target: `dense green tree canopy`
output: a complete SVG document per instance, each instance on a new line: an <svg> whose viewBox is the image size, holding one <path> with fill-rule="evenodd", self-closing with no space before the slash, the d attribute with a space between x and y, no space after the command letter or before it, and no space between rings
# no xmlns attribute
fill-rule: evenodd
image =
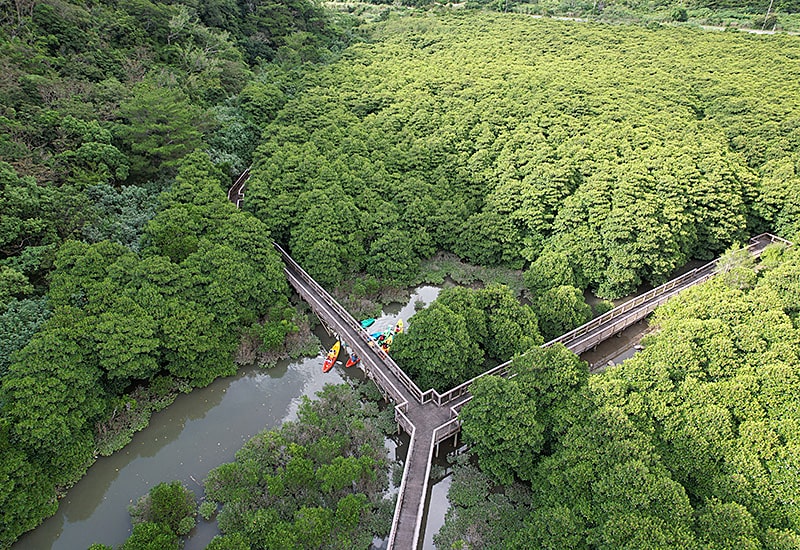
<svg viewBox="0 0 800 550"><path fill-rule="evenodd" d="M392 354L400 366L424 389L433 388L443 391L468 380L486 370L485 360L501 363L543 342L538 330L537 318L530 306L522 305L506 286L493 285L480 290L457 287L445 288L429 307L415 314L410 321L407 331L394 337Z"/></svg>
<svg viewBox="0 0 800 550"><path fill-rule="evenodd" d="M233 353L243 332L261 336L264 349L279 346L293 329L282 268L265 225L229 205L224 192L232 175L248 167L261 130L292 91L300 89L304 62L329 58L347 38L352 19L327 12L306 0L187 2L148 0L131 2L39 0L0 3L0 316L0 463L0 548L53 512L59 495L80 477L98 452L107 452L105 426L124 409L144 420L153 406L171 393L234 372ZM157 525L139 526L127 547L166 547L179 544L174 534L164 537ZM258 72L252 86L272 86L264 92L236 96ZM270 92L276 97L272 110L251 108L267 104Z"/></svg>
<svg viewBox="0 0 800 550"><path fill-rule="evenodd" d="M609 299L663 280L690 258L709 258L766 227L788 236L800 230L798 110L797 38L702 33L698 30L589 25L480 12L382 18L365 28L366 41L353 41L351 21L304 0L42 1L0 3L0 415L0 544L5 546L54 508L57 492L82 474L96 452L95 430L136 385L175 379L197 386L236 369L230 357L243 330L276 346L293 327L287 314L287 287L271 240L284 244L320 283L336 286L359 272L400 286L415 281L420 261L443 249L474 263L524 269L534 308L520 306L506 290L451 291L416 320L394 348L400 362L431 356L420 383L443 389L541 343L541 337L567 330L589 316L580 294L588 288ZM649 383L610 375L551 399L523 374L509 382L484 382L483 397L505 394L531 430L520 439L531 453L493 460L486 448L481 459L496 479L528 479L537 505L518 544L547 546L542 533L563 529L574 543L614 547L639 544L636 533L652 533L652 545L791 545L796 535L787 496L797 488L780 467L794 463L791 421L793 412L781 389L792 382L793 341L775 338L795 328L798 314L797 265L775 253L760 276L739 265L717 283L715 298L714 316L690 318L661 352L656 398ZM317 446L285 444L287 461L269 474L275 496L318 482L327 506L308 500L290 509L261 509L214 544L315 547L324 539L346 548L376 503L365 492L342 495L370 466L361 454L317 462L346 443L338 440ZM230 176L254 164L242 214L224 199ZM506 430L482 435L508 451L514 428L478 401L472 414ZM133 546L178 544L156 523L137 525ZM550 358L567 380L580 380L579 368L562 358ZM622 485L638 488L635 511L620 505ZM597 425L610 435L600 442L570 423ZM593 455L592 472L578 469L579 448ZM542 478L556 487L560 500L547 496ZM750 446L761 453L756 459L733 451ZM751 320L730 325L745 310ZM235 505L224 520L236 524Z"/></svg>
<svg viewBox="0 0 800 550"><path fill-rule="evenodd" d="M800 254L794 249L768 251L757 272L752 270L754 285L744 288L723 273L710 281L683 292L655 313L659 333L648 338L644 349L622 365L589 378L564 349L535 350L515 361L516 376L508 380L481 379L462 414L464 435L471 441L481 469L495 481L522 480L531 493L529 517L514 533L507 533L496 547L653 548L791 548L800 540L794 496L800 490L795 472L800 464L797 427L800 417L796 396L800 341L796 293L800 280L797 276ZM458 518L474 518L471 505L456 509L447 522L461 522L462 533L470 531ZM498 534L477 519L472 523L492 537ZM458 542L459 535L446 527L443 540ZM504 407L493 406L503 398Z"/></svg>
<svg viewBox="0 0 800 550"><path fill-rule="evenodd" d="M614 299L645 283L660 284L690 258L710 259L733 243L769 225L786 234L796 230L795 130L800 92L783 59L797 45L794 37L757 37L674 29L653 30L534 20L524 17L465 14L426 18L393 18L372 27L373 42L350 46L342 60L308 79L308 89L285 101L259 147L245 206L268 225L274 238L289 245L295 257L331 285L356 272L414 273L410 263L443 248L477 264L522 267L533 261L528 283L537 292L564 284Z"/></svg>
<svg viewBox="0 0 800 550"><path fill-rule="evenodd" d="M165 373L185 380L191 385L204 385L219 376L235 373L233 354L243 330L263 319L274 347L294 327L280 313L288 306L287 287L280 261L262 224L226 201L219 174L204 153L194 153L183 159L173 189L162 196L158 215L146 228L141 255L118 243L103 241L93 244L67 240L57 253L48 298L52 316L34 299L15 303L2 315L3 330L8 331L7 323L18 323L16 338L3 341L4 375L0 397L7 441L32 464L8 479L9 488L30 477L30 470L40 468L47 474L31 488L31 501L38 503L45 486L64 485L85 471L95 452L95 425L111 412L117 397L133 384L145 383ZM31 519L21 517L16 495L4 492L3 531L12 536L31 526ZM169 224L179 211L184 222L180 227ZM44 513L32 503L27 513ZM174 235L184 236L180 245Z"/></svg>

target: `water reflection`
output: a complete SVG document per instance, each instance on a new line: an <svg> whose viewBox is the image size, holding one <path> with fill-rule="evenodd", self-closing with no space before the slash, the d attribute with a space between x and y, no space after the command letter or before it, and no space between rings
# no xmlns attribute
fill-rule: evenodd
<svg viewBox="0 0 800 550"><path fill-rule="evenodd" d="M26 534L13 546L14 550L65 550L84 549L96 542L116 546L124 542L131 530L128 505L162 481L180 480L200 498L203 494L202 483L210 470L222 463L232 461L237 450L256 433L295 418L302 395L311 397L327 383L341 383L347 377L363 378L361 370L336 368L326 374L320 372L324 351L320 356L293 361L282 361L272 369L243 368L234 376L217 380L208 386L178 397L172 405L152 417L148 427L135 435L130 444L110 457L101 457L61 501L57 513L43 522L37 529ZM399 317L406 320L414 314L416 301L428 304L439 294L439 287L418 287L406 304L394 304L388 307L375 324L384 328ZM203 549L217 532L215 520L207 522L198 517L198 524L186 541L185 550ZM408 440L401 437L386 441L390 459L405 456ZM332 338L318 329L317 334L326 350L333 342ZM375 549L385 548L385 540L375 542Z"/></svg>
<svg viewBox="0 0 800 550"><path fill-rule="evenodd" d="M397 303L393 303L383 307L380 317L376 318L375 324L367 330L374 332L381 331L394 325L397 319L402 319L407 322L416 311L416 307L417 302L421 302L425 307L435 300L442 289L434 286L421 286L414 290L406 304Z"/></svg>
<svg viewBox="0 0 800 550"><path fill-rule="evenodd" d="M424 521L420 538L420 549L425 550L431 550L435 548L433 538L439 531L444 524L446 514L450 506L447 496L452 479L452 468L448 457L457 451L454 440L450 439L440 444L439 456L434 456L432 463L429 481L429 487L424 509Z"/></svg>
<svg viewBox="0 0 800 550"><path fill-rule="evenodd" d="M72 488L60 503L57 514L20 539L14 549L81 549L97 542L115 546L125 541L131 529L127 506L161 481L181 480L198 495L202 495L202 482L212 467L233 460L236 451L250 438L263 429L274 427L295 416L301 395L313 396L326 383L339 383L344 380L337 369L326 374L321 373L321 357L283 363L271 370L244 368L235 376L218 380L206 387L178 397L168 408L154 415L148 427L135 435L132 442L122 450L109 457L100 458L81 481ZM186 544L187 549L204 547L216 531L214 523L210 532L201 522L194 534L205 541L195 545L192 536Z"/></svg>
<svg viewBox="0 0 800 550"><path fill-rule="evenodd" d="M433 538L439 531L444 524L446 513L450 505L447 495L452 479L452 475L448 475L432 485L429 492L430 497L428 510L425 523L424 537L422 545L422 550L432 550L436 548L433 542Z"/></svg>

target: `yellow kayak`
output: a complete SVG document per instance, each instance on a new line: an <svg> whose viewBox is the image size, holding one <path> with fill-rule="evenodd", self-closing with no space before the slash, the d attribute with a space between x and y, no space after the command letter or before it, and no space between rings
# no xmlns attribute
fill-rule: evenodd
<svg viewBox="0 0 800 550"><path fill-rule="evenodd" d="M341 346L339 340L333 346L328 353L326 358L323 364L323 372L326 373L332 368L339 354Z"/></svg>

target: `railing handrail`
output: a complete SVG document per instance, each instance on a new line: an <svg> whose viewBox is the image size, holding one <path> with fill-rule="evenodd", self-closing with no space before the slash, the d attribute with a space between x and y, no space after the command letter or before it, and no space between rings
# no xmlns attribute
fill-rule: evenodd
<svg viewBox="0 0 800 550"><path fill-rule="evenodd" d="M606 313L556 338L545 343L540 347L548 347L558 343L570 342L566 347L571 348L577 343L570 341L597 328L651 300L656 300L651 305L653 309L667 300L675 293L668 293L689 279L695 279L694 284L701 283L713 276L719 257L659 286L639 296L627 301ZM469 386L476 380L485 376L500 374L504 373L512 364L513 359L500 364L441 394L431 389L437 397L437 404L441 406L456 398L465 394ZM779 241L792 246L791 242L768 233L763 233L750 239L750 244L745 248L757 256L761 254L759 248L765 239L769 239L769 243ZM615 323L598 333L606 336L610 330L612 335L619 330L619 323ZM645 315L633 314L642 318L646 317L651 312L650 307L643 309ZM623 321L628 322L630 317L624 317Z"/></svg>
<svg viewBox="0 0 800 550"><path fill-rule="evenodd" d="M407 404L407 401L404 396L387 376L379 369L376 369L372 371L374 376L377 376L381 378L383 383L383 387L392 395L392 397L399 406ZM293 278L294 276L289 270L285 270L288 277ZM308 298L316 300L312 295Z"/></svg>
<svg viewBox="0 0 800 550"><path fill-rule="evenodd" d="M568 332L547 342L545 346L567 341L604 324L616 317L678 286L691 279L705 277L698 274L709 270L713 275L713 269L719 261L719 257L715 259L703 265L689 271L616 307L611 310ZM764 237L769 237L771 241L780 240L790 244L790 242L767 233L763 233L750 239L750 244L745 248L749 251L760 254L759 247Z"/></svg>
<svg viewBox="0 0 800 550"><path fill-rule="evenodd" d="M647 316L655 308L682 290L686 280L695 285L715 275L718 258L620 305L616 308L557 338L545 343L541 347L567 342L566 346L574 351L585 345L591 346L638 320ZM473 399L468 387L479 378L494 374L507 375L515 359L504 362L441 394L433 388L423 392L383 350L372 347L372 351L376 354L388 371L392 373L413 398L422 404L432 400L440 407L460 397L465 398L450 407L450 419L435 428L432 433L423 488L427 488L434 446L459 430L461 423L459 416L460 409ZM387 547L394 548L398 530L401 508L403 504L416 439L417 429L407 415L410 402L381 368L370 368L371 376L382 381L378 384L395 399L395 418L399 426L406 430L411 437L400 485ZM274 243L284 260L293 269L285 268L285 272L301 294L309 294L308 299L318 304L324 310L326 305L338 315L342 324L356 332L369 346L373 342L365 329L278 244ZM792 247L791 241L765 233L751 238L747 250L757 256L771 243L780 241ZM418 543L425 498L419 504L413 539L414 548ZM609 322L612 323L598 332L591 333ZM634 310L645 303L645 308Z"/></svg>
<svg viewBox="0 0 800 550"><path fill-rule="evenodd" d="M274 242L274 245L278 250L286 262L290 264L295 271L301 276L303 280L313 288L322 298L351 328L361 335L362 339L369 341L369 335L365 329L356 321L348 311L344 308L295 261L281 246ZM390 371L412 395L416 400L422 403L423 393L408 375L381 349L374 349L376 353Z"/></svg>
<svg viewBox="0 0 800 550"><path fill-rule="evenodd" d="M651 302L647 307L633 314L636 319L644 317L674 294L673 289L680 287L687 281L697 284L713 276L720 258L716 258L630 300L570 331L545 343L540 347L548 347L557 343L563 343L571 350L579 349L581 343L605 337L618 331L620 323L615 322L586 338L581 337L619 318L626 323L630 321L630 316L622 316L642 305ZM377 355L388 369L419 403L423 404L431 400L438 406L442 406L468 393L468 387L478 379L486 376L504 373L512 363L513 359L500 364L442 393L433 388L423 392L397 364L391 357L380 349L374 349ZM331 307L367 342L370 337L366 330L320 285L278 244L274 243L281 255L324 300ZM769 233L762 233L751 238L746 249L757 256L769 243L780 242L792 246L792 242ZM392 384L384 375L387 382Z"/></svg>
<svg viewBox="0 0 800 550"><path fill-rule="evenodd" d="M400 486L398 490L398 495L389 536L387 547L391 549L394 545L397 534L397 528L399 524L400 512L405 492L410 466L410 462L409 458L413 456L415 441L416 428L410 421L406 415L401 410L399 405L395 407L395 415L400 415L406 420L411 427L410 440Z"/></svg>

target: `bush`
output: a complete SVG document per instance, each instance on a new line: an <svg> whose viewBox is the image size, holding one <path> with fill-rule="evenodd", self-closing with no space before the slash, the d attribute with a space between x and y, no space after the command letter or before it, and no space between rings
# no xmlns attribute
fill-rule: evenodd
<svg viewBox="0 0 800 550"><path fill-rule="evenodd" d="M614 303L608 300L601 300L592 306L593 317L598 317L611 310L615 307Z"/></svg>
<svg viewBox="0 0 800 550"><path fill-rule="evenodd" d="M217 503L213 501L205 500L200 504L199 508L199 512L202 517L206 520L210 520L216 513L217 509Z"/></svg>
<svg viewBox="0 0 800 550"><path fill-rule="evenodd" d="M152 488L148 494L141 497L137 503L129 509L134 524L148 522L165 524L176 535L186 534L194 525L194 519L197 509L194 493L177 481L161 483ZM191 519L191 525L187 528L187 519Z"/></svg>
<svg viewBox="0 0 800 550"><path fill-rule="evenodd" d="M178 525L177 534L183 536L187 535L196 525L196 521L194 516L186 516L180 520Z"/></svg>
<svg viewBox="0 0 800 550"><path fill-rule="evenodd" d="M144 522L134 526L132 534L121 547L121 550L179 550L180 544L177 535L166 525L162 523Z"/></svg>
<svg viewBox="0 0 800 550"><path fill-rule="evenodd" d="M674 21L679 22L686 22L688 19L688 15L686 9L682 7L674 7L670 14L670 18Z"/></svg>

